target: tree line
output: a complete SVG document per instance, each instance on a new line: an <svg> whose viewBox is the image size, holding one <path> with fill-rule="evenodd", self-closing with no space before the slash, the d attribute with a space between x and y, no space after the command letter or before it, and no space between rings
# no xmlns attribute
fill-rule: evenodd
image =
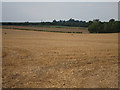
<svg viewBox="0 0 120 90"><path fill-rule="evenodd" d="M102 22L98 20L93 21L91 24L92 25L89 25L88 29L90 33L119 33L120 31L120 21L115 21L114 19L110 19L112 20L109 20L109 22Z"/></svg>
<svg viewBox="0 0 120 90"><path fill-rule="evenodd" d="M28 25L35 26L53 26L51 25L56 26L62 26L77 27L87 27L89 32L92 33L119 33L120 31L120 21L116 21L113 19L109 20L109 22L102 22L98 20L100 19L94 19L96 20L85 22L87 21L81 21L70 18L69 20L65 21L66 20L62 20L56 21L58 20L54 20L51 22L2 22L2 25L13 25L26 26L30 26Z"/></svg>
<svg viewBox="0 0 120 90"><path fill-rule="evenodd" d="M64 26L77 27L88 27L89 25L89 23L85 21L81 21L77 20L70 18L72 19L66 20L68 21L62 20L58 20L60 21L54 20L51 22L20 22L22 23L18 22L3 22L2 25L20 25L24 26L31 25L36 25L39 26L37 25L41 26L39 25L44 26L42 25L49 26L53 25L56 26Z"/></svg>

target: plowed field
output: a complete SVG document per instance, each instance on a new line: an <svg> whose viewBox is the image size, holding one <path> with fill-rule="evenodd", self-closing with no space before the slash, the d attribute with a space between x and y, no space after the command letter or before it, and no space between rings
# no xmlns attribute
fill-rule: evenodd
<svg viewBox="0 0 120 90"><path fill-rule="evenodd" d="M13 29L3 29L2 36L2 46L3 44L2 51L2 72L3 70L2 75L3 83L2 81L3 88L8 88L12 87L17 88L117 88L118 86L118 34L79 34L63 33L45 32L33 31L29 31Z"/></svg>

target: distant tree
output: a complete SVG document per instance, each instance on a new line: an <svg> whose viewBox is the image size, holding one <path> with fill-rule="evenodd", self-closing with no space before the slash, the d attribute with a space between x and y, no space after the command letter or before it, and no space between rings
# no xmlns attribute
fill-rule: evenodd
<svg viewBox="0 0 120 90"><path fill-rule="evenodd" d="M67 21L70 22L75 22L75 20L71 18Z"/></svg>
<svg viewBox="0 0 120 90"><path fill-rule="evenodd" d="M54 20L53 19L53 23L56 23L58 21Z"/></svg>
<svg viewBox="0 0 120 90"><path fill-rule="evenodd" d="M110 19L109 22L115 22L115 19Z"/></svg>
<svg viewBox="0 0 120 90"><path fill-rule="evenodd" d="M109 22L102 22L98 21L100 22L96 21L97 22L94 21L91 25L90 24L88 28L89 32L94 33L115 33L120 32L120 22L118 21L114 21L116 20L113 19L109 20Z"/></svg>
<svg viewBox="0 0 120 90"><path fill-rule="evenodd" d="M91 24L88 28L89 32L94 33L98 33L103 32L103 24L99 22L95 22Z"/></svg>
<svg viewBox="0 0 120 90"><path fill-rule="evenodd" d="M94 19L93 22L99 22L99 19Z"/></svg>
<svg viewBox="0 0 120 90"><path fill-rule="evenodd" d="M28 20L26 23L25 21L25 25L29 25L29 24Z"/></svg>
<svg viewBox="0 0 120 90"><path fill-rule="evenodd" d="M93 22L94 21L89 21L88 24L88 26L92 24Z"/></svg>

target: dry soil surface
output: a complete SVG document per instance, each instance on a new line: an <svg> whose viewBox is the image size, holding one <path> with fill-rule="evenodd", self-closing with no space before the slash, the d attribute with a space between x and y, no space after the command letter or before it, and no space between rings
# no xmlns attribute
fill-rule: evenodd
<svg viewBox="0 0 120 90"><path fill-rule="evenodd" d="M117 88L118 86L118 34L77 34L63 33L45 32L33 31L29 31L10 29L3 29L2 36L2 46L3 44L2 51L2 66L2 75L3 83L2 81L3 88L56 88Z"/></svg>
<svg viewBox="0 0 120 90"><path fill-rule="evenodd" d="M57 32L55 31L60 32L73 32L76 33L74 32L80 33L80 32L85 34L90 32L88 30L88 29L80 27L64 27L60 28L54 27L40 27L26 26L2 26L2 28L13 29L19 29L26 30L24 29L29 30L36 30L49 31L49 32L53 31Z"/></svg>

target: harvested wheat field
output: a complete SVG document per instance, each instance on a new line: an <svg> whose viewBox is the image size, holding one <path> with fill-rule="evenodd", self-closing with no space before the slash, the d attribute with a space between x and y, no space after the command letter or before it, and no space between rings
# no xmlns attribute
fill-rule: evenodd
<svg viewBox="0 0 120 90"><path fill-rule="evenodd" d="M3 29L2 36L3 53L2 58L3 56L2 62L3 66L2 67L2 75L3 83L2 81L3 88L57 88L117 88L118 86L118 35L117 33L111 34L78 34L64 33L46 32L17 30L13 29Z"/></svg>

